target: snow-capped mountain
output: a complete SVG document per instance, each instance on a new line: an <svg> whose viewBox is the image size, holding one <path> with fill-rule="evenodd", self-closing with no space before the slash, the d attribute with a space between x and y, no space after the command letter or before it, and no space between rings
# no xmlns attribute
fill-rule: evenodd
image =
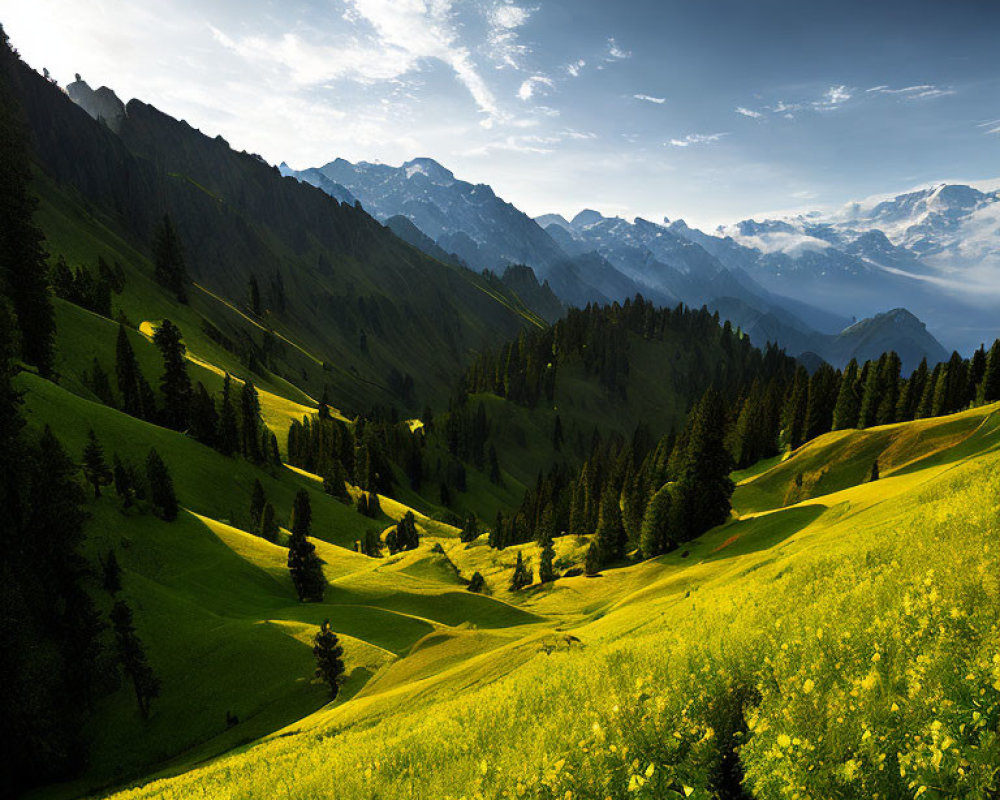
<svg viewBox="0 0 1000 800"><path fill-rule="evenodd" d="M707 235L686 228L682 223L660 224L639 218L631 222L587 209L569 221L555 214L533 219L496 195L488 185L465 182L431 158L416 158L398 167L337 159L319 168L295 171L282 163L281 173L312 184L344 202L359 201L366 210L414 246L443 261L501 275L509 265L522 264L532 268L539 283L569 305L620 301L639 293L660 304L706 305L746 332L759 345L775 340L793 354L814 352L840 366L852 356L851 346L833 347L832 342L849 323L854 309L801 301L783 291L780 280L771 287L758 278L770 276L757 251L729 237ZM739 236L804 236L793 223L746 223ZM908 267L906 252L893 254L893 244L873 233L863 245ZM848 256L860 274L881 276L884 272L854 253ZM941 346L924 330L926 341L914 350L935 359ZM887 339L896 322L891 319L876 326ZM780 253L791 269L800 265L794 257ZM836 240L834 231L815 231ZM551 317L552 308L539 312ZM884 302L874 310L885 311Z"/></svg>
<svg viewBox="0 0 1000 800"><path fill-rule="evenodd" d="M699 244L730 268L740 268L768 289L843 314L869 316L885 309L887 304L905 306L939 332L948 346L967 351L995 337L1000 329L996 307L1000 300L1000 193L962 185L944 184L892 198L853 203L833 213L818 212L780 219L748 220L721 227L710 234L690 228L681 221L668 224L671 231Z"/></svg>

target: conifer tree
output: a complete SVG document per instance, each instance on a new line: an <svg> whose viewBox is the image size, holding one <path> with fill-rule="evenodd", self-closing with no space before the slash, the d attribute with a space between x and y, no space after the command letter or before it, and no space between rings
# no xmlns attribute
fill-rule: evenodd
<svg viewBox="0 0 1000 800"><path fill-rule="evenodd" d="M491 443L489 447L487 460L488 476L492 484L499 485L503 485L502 476L495 446Z"/></svg>
<svg viewBox="0 0 1000 800"><path fill-rule="evenodd" d="M805 440L805 428L808 398L808 390L809 378L808 373L804 367L800 366L796 371L794 380L788 392L782 414L783 444L792 449L797 449Z"/></svg>
<svg viewBox="0 0 1000 800"><path fill-rule="evenodd" d="M217 444L218 428L218 414L216 410L215 403L202 383L199 381L192 395L190 409L190 434L197 441L214 448Z"/></svg>
<svg viewBox="0 0 1000 800"><path fill-rule="evenodd" d="M347 480L346 471L338 458L332 458L330 462L330 466L323 478L324 492L343 501L349 501L350 497L347 487Z"/></svg>
<svg viewBox="0 0 1000 800"><path fill-rule="evenodd" d="M511 590L518 591L531 584L532 580L531 572L524 564L521 551L518 551L516 563L512 575L510 586Z"/></svg>
<svg viewBox="0 0 1000 800"><path fill-rule="evenodd" d="M807 393L807 408L805 422L805 440L811 439L832 430L834 408L839 394L839 386L840 378L835 370L828 364L824 362L817 369L810 378Z"/></svg>
<svg viewBox="0 0 1000 800"><path fill-rule="evenodd" d="M164 400L163 418L166 425L176 430L185 430L189 424L192 389L184 357L185 350L180 331L169 319L164 319L154 335L154 342L160 351L165 369L161 379L161 390Z"/></svg>
<svg viewBox="0 0 1000 800"><path fill-rule="evenodd" d="M731 456L725 446L726 411L721 397L715 389L709 389L693 411L690 426L690 433L685 455L680 467L675 493L671 503L671 527L676 541L686 541L727 520L731 509L730 500L735 486L729 476L732 466Z"/></svg>
<svg viewBox="0 0 1000 800"><path fill-rule="evenodd" d="M986 358L982 383L982 398L985 403L992 403L1000 400L1000 339L996 339L992 345Z"/></svg>
<svg viewBox="0 0 1000 800"><path fill-rule="evenodd" d="M412 511L407 511L397 524L395 529L396 535L396 547L397 551L410 550L416 549L419 545L419 535L416 526L415 517Z"/></svg>
<svg viewBox="0 0 1000 800"><path fill-rule="evenodd" d="M116 407L115 401L108 376L103 367L95 356L89 374L85 376L85 381L98 399L104 404L110 407Z"/></svg>
<svg viewBox="0 0 1000 800"><path fill-rule="evenodd" d="M83 453L83 471L87 480L93 487L95 500L101 497L101 487L111 484L114 477L104 458L104 450L92 428L88 435L88 440Z"/></svg>
<svg viewBox="0 0 1000 800"><path fill-rule="evenodd" d="M943 370L944 365L940 363L935 366L931 374L927 379L917 407L916 418L921 419L932 416L934 407L934 398L937 386Z"/></svg>
<svg viewBox="0 0 1000 800"><path fill-rule="evenodd" d="M539 556L539 581L544 584L553 582L556 578L555 572L553 564L554 558L554 553L553 540L546 530L539 544L540 551Z"/></svg>
<svg viewBox="0 0 1000 800"><path fill-rule="evenodd" d="M467 591L474 593L483 593L486 588L485 578L477 571L471 577L467 586Z"/></svg>
<svg viewBox="0 0 1000 800"><path fill-rule="evenodd" d="M143 417L143 413L138 381L140 370L124 324L119 324L116 343L116 359L115 370L119 393L121 397L121 407L123 411L131 416L139 418Z"/></svg>
<svg viewBox="0 0 1000 800"><path fill-rule="evenodd" d="M473 541L478 537L480 532L477 517L473 514L468 514L465 519L460 534L460 540L464 543L468 543Z"/></svg>
<svg viewBox="0 0 1000 800"><path fill-rule="evenodd" d="M181 244L169 214L165 215L154 233L153 244L153 257L155 268L155 277L158 283L172 293L180 303L187 303L187 288L188 278Z"/></svg>
<svg viewBox="0 0 1000 800"><path fill-rule="evenodd" d="M251 531L259 531L264 509L267 503L264 489L259 479L255 478L251 496L249 512Z"/></svg>
<svg viewBox="0 0 1000 800"><path fill-rule="evenodd" d="M627 539L623 526L617 493L612 489L605 492L600 504L596 538L602 565L618 560L623 557Z"/></svg>
<svg viewBox="0 0 1000 800"><path fill-rule="evenodd" d="M266 503L261 514L260 525L258 530L261 537L268 541L276 543L280 532L274 507L271 503Z"/></svg>
<svg viewBox="0 0 1000 800"><path fill-rule="evenodd" d="M843 372L833 414L832 430L843 430L853 428L857 426L860 411L859 376L859 368L857 362L853 357Z"/></svg>
<svg viewBox="0 0 1000 800"><path fill-rule="evenodd" d="M241 452L248 460L259 463L262 459L260 432L261 427L259 398L255 386L248 378L244 383L241 393L242 439Z"/></svg>
<svg viewBox="0 0 1000 800"><path fill-rule="evenodd" d="M868 482L879 480L879 466L877 458L872 464L869 474Z"/></svg>
<svg viewBox="0 0 1000 800"><path fill-rule="evenodd" d="M44 235L33 219L38 202L31 189L32 178L32 159L28 149L28 138L19 105L8 86L6 76L0 76L0 294L7 297L19 330L20 355L23 360L38 367L41 374L46 376L51 372L55 323L48 282L48 272L45 261ZM7 37L0 30L0 46L5 52L4 59L9 59Z"/></svg>
<svg viewBox="0 0 1000 800"><path fill-rule="evenodd" d="M164 462L154 447L149 453L146 463L146 474L150 495L150 500L164 521L173 521L177 517L179 508L173 485L172 479Z"/></svg>
<svg viewBox="0 0 1000 800"><path fill-rule="evenodd" d="M672 498L670 485L664 485L653 494L647 506L642 523L640 543L640 549L644 558L651 558L671 550L674 546L670 533L671 504Z"/></svg>
<svg viewBox="0 0 1000 800"><path fill-rule="evenodd" d="M316 662L316 676L324 681L329 687L331 700L336 699L341 684L345 676L345 666L343 660L343 650L336 635L331 629L329 620L325 618L314 640L313 652Z"/></svg>
<svg viewBox="0 0 1000 800"><path fill-rule="evenodd" d="M127 677L131 681L140 713L145 720L149 717L151 701L160 695L160 683L148 663L144 648L136 633L133 623L132 611L123 600L117 600L112 608L111 617L116 643L118 660Z"/></svg>
<svg viewBox="0 0 1000 800"><path fill-rule="evenodd" d="M325 591L325 582L320 561L315 552L315 547L307 538L311 523L311 508L308 493L304 490L299 490L294 500L291 523L291 535L289 541L288 566L294 586L301 602L321 602Z"/></svg>
<svg viewBox="0 0 1000 800"><path fill-rule="evenodd" d="M862 391L862 396L859 414L858 427L864 429L876 424L878 407L882 387L880 379L885 373L885 366L886 354L882 354L878 362L870 362L868 371Z"/></svg>
<svg viewBox="0 0 1000 800"><path fill-rule="evenodd" d="M232 456L239 450L240 436L235 407L232 395L232 379L228 372L225 376L219 416L219 424L218 449L223 455Z"/></svg>

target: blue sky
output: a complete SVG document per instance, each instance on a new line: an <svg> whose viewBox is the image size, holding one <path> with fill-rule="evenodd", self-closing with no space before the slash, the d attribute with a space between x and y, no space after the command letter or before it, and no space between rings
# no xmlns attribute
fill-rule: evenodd
<svg viewBox="0 0 1000 800"><path fill-rule="evenodd" d="M66 84L77 71L93 86L109 85L125 99L136 96L235 146L302 169L339 157L397 164L416 156L433 156L466 180L491 184L501 196L534 215L553 210L570 216L585 206L624 216L685 218L703 227L788 209L839 206L847 201L944 180L992 179L1000 174L1000 4L991 0L940 2L689 2L558 0L339 0L300 2L175 0L158 4L115 0L0 0L0 21L26 60Z"/></svg>

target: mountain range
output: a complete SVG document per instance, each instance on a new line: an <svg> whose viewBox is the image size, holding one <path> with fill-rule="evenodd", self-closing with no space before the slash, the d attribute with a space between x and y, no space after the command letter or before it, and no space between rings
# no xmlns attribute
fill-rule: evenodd
<svg viewBox="0 0 1000 800"><path fill-rule="evenodd" d="M865 231L817 263L812 252L771 254L722 230L713 235L690 228L682 221L658 223L638 218L631 222L588 209L569 220L553 213L533 219L496 195L489 185L466 183L432 158L417 158L396 167L383 164L353 163L339 158L321 167L297 171L282 163L280 172L315 186L345 202L357 202L406 241L438 259L500 273L511 264L526 265L564 304L582 306L589 302L621 301L638 293L660 304L706 305L746 333L758 345L774 340L796 355L808 354L842 367L853 357L861 358L873 346L900 351L906 369L913 369L925 356L932 364L947 357L947 351L908 308L926 309L932 289L886 268L915 271L918 257L892 244L878 230ZM749 236L753 224L746 223L740 236ZM857 316L868 317L865 325L856 327ZM842 273L853 274L856 280L845 282ZM875 256L888 266L875 265Z"/></svg>

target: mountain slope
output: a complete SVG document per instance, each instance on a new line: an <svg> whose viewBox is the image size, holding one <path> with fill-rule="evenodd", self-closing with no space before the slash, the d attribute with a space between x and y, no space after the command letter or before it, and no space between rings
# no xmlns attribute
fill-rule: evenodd
<svg viewBox="0 0 1000 800"><path fill-rule="evenodd" d="M51 256L65 255L73 265L81 249L82 231L103 225L116 249L97 249L110 262L119 260L128 277L121 305L138 306L151 299L149 255L153 229L168 211L184 246L188 271L196 283L190 307L146 315L185 317L182 330L192 335L210 321L222 340L269 350L267 372L293 381L318 397L325 387L355 408L394 400L391 373L412 374L417 402L446 397L458 370L471 351L538 320L497 299L478 274L433 260L405 244L358 208L336 202L320 190L284 178L254 155L233 152L221 138L210 138L138 101L128 102L116 133L84 112L62 92L20 62L13 62L8 77L24 109L41 175L42 214L61 223L48 235ZM262 314L247 313L248 281L253 275L262 289Z"/></svg>
<svg viewBox="0 0 1000 800"><path fill-rule="evenodd" d="M605 574L604 579L569 578L526 595L525 606L540 613L562 613L561 631L543 628L486 656L451 663L431 678L415 669L411 685L403 682L331 707L237 754L115 797L176 799L202 793L231 797L233 781L263 793L280 793L286 779L300 792L362 798L388 792L404 780L419 796L444 796L473 787L484 797L498 797L514 786L535 787L541 797L713 796L723 779L735 791L744 775L746 790L759 798L779 797L790 781L813 796L836 796L843 788L848 763L850 793L904 797L926 785L928 797L983 796L993 778L1000 697L995 672L998 596L991 575L997 568L994 472L999 460L996 406L959 417L973 436L952 437L936 454L894 469L875 485L856 482L789 508L747 512L692 544L690 550ZM811 445L832 468L853 457L852 438L874 434L833 433ZM757 484L779 481L792 488L799 459L815 456L804 448L781 466L741 484L735 502ZM955 418L900 425L926 436ZM906 771L879 769L889 759L898 760ZM491 742L470 758L470 741ZM457 560L465 550L455 545L446 551ZM718 766L728 757L736 776ZM848 447L830 450L829 443L843 440Z"/></svg>

